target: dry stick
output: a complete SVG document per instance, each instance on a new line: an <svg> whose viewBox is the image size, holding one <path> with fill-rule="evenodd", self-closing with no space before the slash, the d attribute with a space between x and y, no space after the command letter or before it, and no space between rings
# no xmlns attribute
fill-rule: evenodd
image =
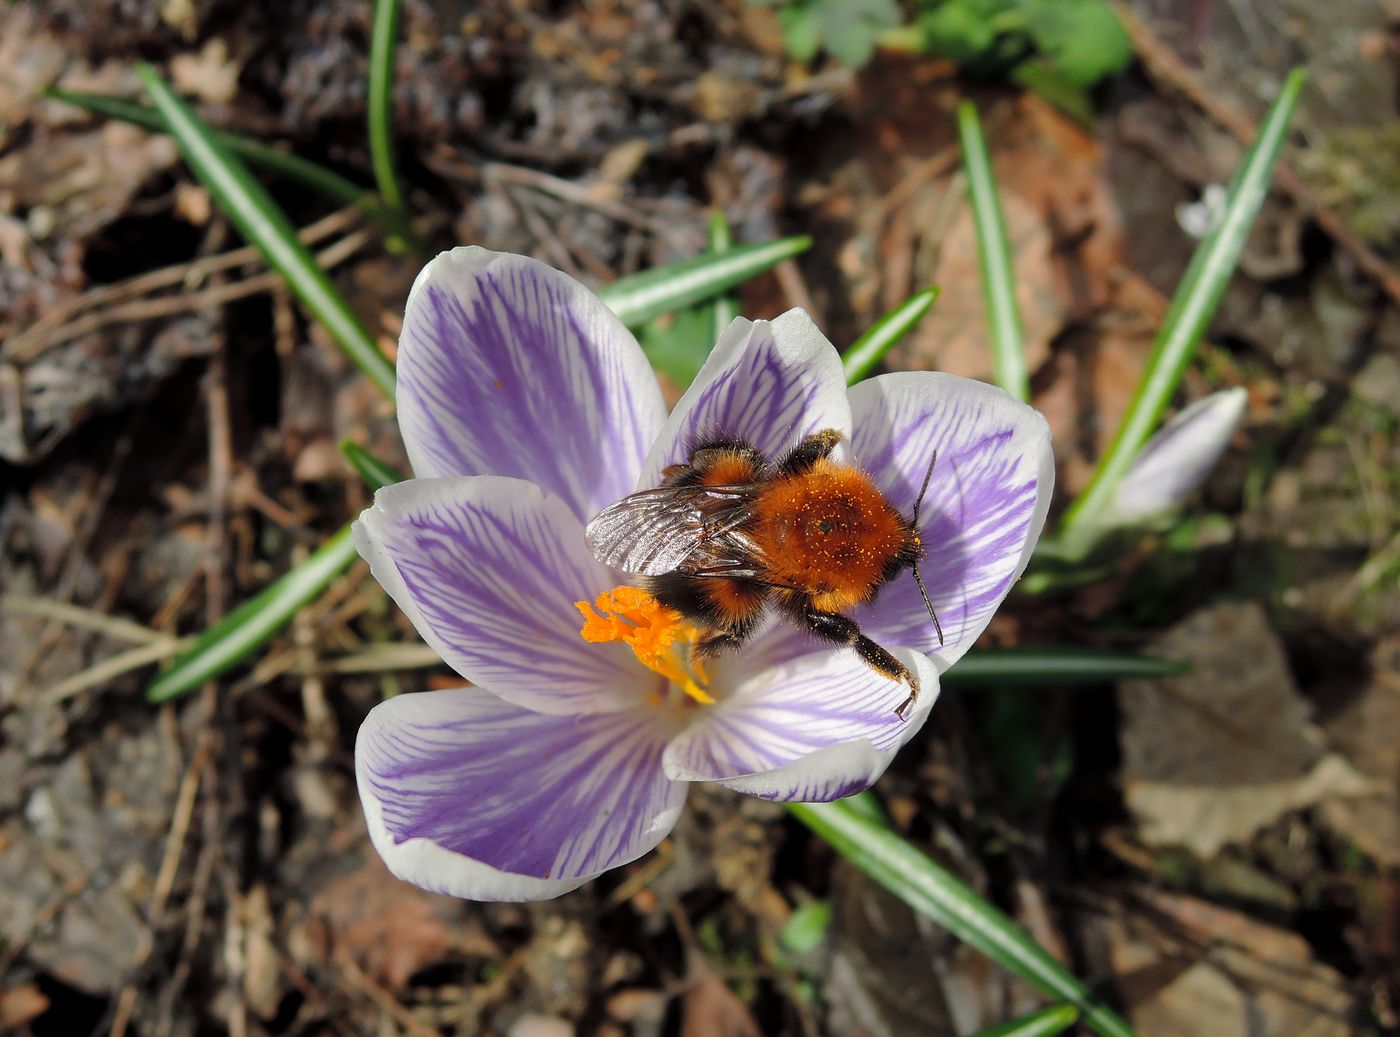
<svg viewBox="0 0 1400 1037"><path fill-rule="evenodd" d="M228 590L225 576L228 565L228 508L233 465L231 424L227 386L228 358L227 336L220 329L210 361L207 385L207 405L209 429L209 516L206 538L208 549L206 571L206 628L211 628L223 618L227 608ZM208 725L205 730L212 732L217 721L223 721L221 734L230 742L210 740L225 748L238 737L227 699L220 700L217 680L210 680L204 685L201 693ZM228 979L233 995L228 1028L232 1037L242 1037L246 1034L248 1012L243 972L240 964L247 955L240 953L229 962ZM223 835L222 798L206 794L203 823L207 840L217 840ZM237 773L227 784L228 791L236 795L243 785ZM223 754L233 767L239 766L240 754L236 752ZM225 876L225 885L231 897L237 895L236 885ZM218 775L218 768L210 762L211 777Z"/></svg>
<svg viewBox="0 0 1400 1037"><path fill-rule="evenodd" d="M112 1025L109 1032L110 1037L124 1037L134 1009L138 993L137 988L133 985L128 984L121 989Z"/></svg>
<svg viewBox="0 0 1400 1037"><path fill-rule="evenodd" d="M6 362L22 364L33 360L52 344L35 345L84 310L107 306L132 297L179 285L190 288L205 281L213 274L252 263L262 263L261 253L251 245L192 262L180 263L136 276L117 283L92 289L52 310L22 333L8 340L3 358ZM356 207L349 207L328 215L298 232L298 238L308 246L358 224L363 213ZM9 327L0 327L0 339L7 336ZM58 342L73 336L68 335L59 337Z"/></svg>
<svg viewBox="0 0 1400 1037"><path fill-rule="evenodd" d="M152 926L157 924L167 905L172 892L184 843L187 837L196 801L201 772L207 763L213 745L207 727L201 734L198 744L181 780L161 862L153 888L147 911L149 921Z"/></svg>
<svg viewBox="0 0 1400 1037"><path fill-rule="evenodd" d="M654 220L635 211L627 205L611 199L596 197L588 187L536 170L502 162L488 162L481 167L481 175L486 180L512 181L586 208L590 208L617 221L648 231L654 230Z"/></svg>
<svg viewBox="0 0 1400 1037"><path fill-rule="evenodd" d="M117 305L78 317L55 329L11 341L8 360L17 364L30 362L48 349L86 334L114 325L177 315L208 307L217 307L232 301L271 290L284 282L279 272L265 272L239 281L166 298L140 300ZM351 257L373 238L371 231L360 229L315 254L318 261L325 269L332 269Z"/></svg>
<svg viewBox="0 0 1400 1037"><path fill-rule="evenodd" d="M913 166L887 194L877 203L876 212L878 218L883 219L905 204L927 183L958 167L961 157L961 147L953 143Z"/></svg>
<svg viewBox="0 0 1400 1037"><path fill-rule="evenodd" d="M1116 0L1112 6L1131 37L1135 50L1149 71L1165 80L1231 133L1241 144L1249 144L1257 134L1257 126L1212 92L1200 75L1186 65L1164 41L1126 3ZM1400 304L1400 275L1309 188L1287 164L1278 163L1274 180L1356 263L1359 268L1376 281L1393 302Z"/></svg>
<svg viewBox="0 0 1400 1037"><path fill-rule="evenodd" d="M15 593L0 594L0 606L9 612L58 620L69 625L105 634L115 639L141 644L172 643L177 640L173 635L146 627L139 623L59 601Z"/></svg>
<svg viewBox="0 0 1400 1037"><path fill-rule="evenodd" d="M193 637L179 639L171 638L155 641L116 654L64 680L45 689L38 699L40 705L51 706L60 703L89 689L100 686L137 669L168 659L193 643Z"/></svg>
<svg viewBox="0 0 1400 1037"><path fill-rule="evenodd" d="M816 306L798 266L793 259L785 259L776 265L775 272L781 288L791 304L806 311L818 327L825 327L826 323Z"/></svg>
<svg viewBox="0 0 1400 1037"><path fill-rule="evenodd" d="M367 975L348 955L341 955L337 963L352 983L347 989L361 992L392 1017L405 1030L420 1037L439 1037L439 1031L427 1026L418 1019L387 989Z"/></svg>

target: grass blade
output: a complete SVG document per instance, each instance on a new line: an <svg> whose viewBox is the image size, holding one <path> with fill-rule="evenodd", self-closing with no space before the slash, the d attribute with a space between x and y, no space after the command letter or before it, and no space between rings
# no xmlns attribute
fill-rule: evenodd
<svg viewBox="0 0 1400 1037"><path fill-rule="evenodd" d="M405 476L351 440L345 439L340 442L339 447L343 455L370 489L374 490L403 481Z"/></svg>
<svg viewBox="0 0 1400 1037"><path fill-rule="evenodd" d="M402 219L387 210L377 196L344 176L314 162L245 136L209 127L210 135L228 151L258 168L304 185L332 199L360 206L388 235L403 236L409 232ZM45 95L90 112L163 134L168 132L167 124L155 108L111 96L49 87Z"/></svg>
<svg viewBox="0 0 1400 1037"><path fill-rule="evenodd" d="M171 667L159 675L146 690L147 699L156 704L181 695L218 676L245 658L291 620L296 612L316 597L358 557L347 524L301 564L294 568L201 634L190 649L176 658Z"/></svg>
<svg viewBox="0 0 1400 1037"><path fill-rule="evenodd" d="M1017 307L1011 252L987 146L975 105L969 100L958 104L957 117L965 171L978 241L983 290L997 384L1017 399L1025 401L1029 399L1029 379L1025 363L1022 327Z"/></svg>
<svg viewBox="0 0 1400 1037"><path fill-rule="evenodd" d="M1124 1020L1102 1003L1080 982L1004 914L952 874L890 829L869 819L866 813L841 801L827 803L791 803L788 810L880 885L981 953L1049 995L1080 1008L1086 1026L1104 1037L1133 1037L1133 1031Z"/></svg>
<svg viewBox="0 0 1400 1037"><path fill-rule="evenodd" d="M1088 530L1095 518L1112 500L1114 491L1154 429L1178 385L1230 281L1251 228L1266 195L1274 167L1306 76L1302 69L1291 71L1231 184L1225 214L1218 228L1198 246L1163 321L1142 379L1112 442L1100 461L1088 486L1065 514L1062 524L1066 534Z"/></svg>
<svg viewBox="0 0 1400 1037"><path fill-rule="evenodd" d="M842 361L848 385L852 385L868 376L889 350L922 319L936 301L941 291L939 287L932 287L916 294L882 317L843 353Z"/></svg>
<svg viewBox="0 0 1400 1037"><path fill-rule="evenodd" d="M1058 1004L978 1032L972 1037L1053 1037L1072 1026L1079 1018L1079 1010L1072 1004Z"/></svg>
<svg viewBox="0 0 1400 1037"><path fill-rule="evenodd" d="M392 210L403 210L403 196L398 184L394 166L392 131L392 93L395 49L400 8L400 0L376 0L369 55L367 108L368 116L368 135L373 170L380 195Z"/></svg>
<svg viewBox="0 0 1400 1037"><path fill-rule="evenodd" d="M372 194L342 175L301 157L247 137L210 127L208 132L226 149L239 157L264 169L301 183L337 200L354 203L373 198ZM150 131L164 134L168 132L166 123L156 108L119 98L87 92L50 88L45 95L92 113L131 124Z"/></svg>
<svg viewBox="0 0 1400 1037"><path fill-rule="evenodd" d="M630 327L636 327L658 316L708 299L770 269L783 260L801 253L811 246L812 238L804 235L751 245L740 246L722 253L709 253L622 278L600 289L597 295Z"/></svg>
<svg viewBox="0 0 1400 1037"><path fill-rule="evenodd" d="M1038 686L1083 683L1110 683L1125 679L1167 677L1189 672L1189 665L1181 662L1129 653L1069 647L1016 647L979 649L969 653L942 676L940 682L944 687Z"/></svg>
<svg viewBox="0 0 1400 1037"><path fill-rule="evenodd" d="M280 272L299 299L326 328L351 358L387 396L393 397L394 368L379 350L370 334L305 247L299 242L289 221L242 164L151 69L143 64L137 67L146 89L193 171L245 237L263 253L270 265Z"/></svg>
<svg viewBox="0 0 1400 1037"><path fill-rule="evenodd" d="M716 296L711 304L712 331L709 346L713 346L720 334L740 313L738 298L731 292L725 292ZM709 248L712 254L717 255L728 252L734 247L732 230L723 210L716 210L710 215L709 226Z"/></svg>

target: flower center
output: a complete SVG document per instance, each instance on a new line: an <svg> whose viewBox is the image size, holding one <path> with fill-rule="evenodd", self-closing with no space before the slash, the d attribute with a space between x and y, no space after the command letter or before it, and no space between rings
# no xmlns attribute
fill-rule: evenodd
<svg viewBox="0 0 1400 1037"><path fill-rule="evenodd" d="M623 585L598 596L592 604L582 601L574 603L585 619L580 634L584 641L594 643L622 642L628 646L642 665L662 676L697 702L708 704L716 700L705 690L707 676L703 668L691 658L690 649L703 632L686 621L680 613L660 603L651 593L639 588Z"/></svg>

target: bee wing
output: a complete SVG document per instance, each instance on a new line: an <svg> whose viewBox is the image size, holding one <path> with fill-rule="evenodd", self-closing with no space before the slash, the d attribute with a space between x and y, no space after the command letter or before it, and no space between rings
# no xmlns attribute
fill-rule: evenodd
<svg viewBox="0 0 1400 1037"><path fill-rule="evenodd" d="M588 523L585 536L595 557L603 563L633 574L655 576L675 571L697 554L722 549L722 544L749 515L757 487L751 485L661 487L635 493L603 510Z"/></svg>

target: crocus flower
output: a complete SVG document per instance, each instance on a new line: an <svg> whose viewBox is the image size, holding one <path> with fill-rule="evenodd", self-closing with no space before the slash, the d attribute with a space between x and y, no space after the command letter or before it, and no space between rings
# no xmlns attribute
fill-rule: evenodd
<svg viewBox="0 0 1400 1037"><path fill-rule="evenodd" d="M697 378L668 417L655 377L633 337L599 299L569 277L527 258L463 247L441 255L422 272L409 297L398 353L398 419L416 478L381 490L355 525L355 542L376 576L429 644L473 687L400 695L375 707L360 730L355 754L359 787L374 844L396 876L432 890L483 900L543 899L563 893L650 850L672 829L692 782L711 782L773 800L828 801L869 787L929 715L942 673L971 646L1025 566L1044 522L1053 480L1048 431L1042 416L991 386L928 371L886 375L847 390L837 352L798 309L771 322L736 320L724 333ZM905 720L894 713L909 689L872 671L848 648L834 648L777 621L742 648L697 671L687 653L699 631L590 555L583 529L593 514L637 489L655 486L701 431L724 430L775 456L825 428L844 434L837 458L860 463L899 511L908 515L933 452L938 458L919 520L927 554L920 568L945 633L941 645L913 580L906 575L849 615L918 676L922 691Z"/></svg>
<svg viewBox="0 0 1400 1037"><path fill-rule="evenodd" d="M1247 400L1246 390L1238 387L1212 394L1188 406L1166 424L1144 445L1114 492L1114 496L1099 520L1106 525L1135 524L1154 517L1182 504L1207 476L1223 454L1244 411Z"/></svg>

